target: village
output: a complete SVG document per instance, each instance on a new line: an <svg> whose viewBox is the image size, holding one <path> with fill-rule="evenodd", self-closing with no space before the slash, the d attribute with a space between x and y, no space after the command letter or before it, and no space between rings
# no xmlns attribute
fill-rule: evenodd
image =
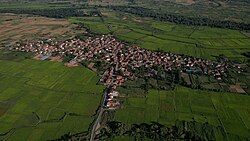
<svg viewBox="0 0 250 141"><path fill-rule="evenodd" d="M108 69L104 70L100 82L107 86L111 86L112 90L107 96L106 106L112 109L120 105L118 101L117 103L116 97L118 96L118 92L116 90L117 87L122 85L128 80L132 80L137 77L132 71L140 67L142 67L153 69L146 75L150 76L154 76L158 72L151 67L156 66L162 66L165 71L170 71L178 69L180 70L181 76L185 76L189 74L197 74L214 77L218 81L222 81L226 76L227 78L228 65L227 61L212 61L200 58L193 57L184 55L158 51L152 51L135 46L136 45L129 46L117 40L111 36L105 35L100 36L102 37L89 37L87 40L73 39L62 42L51 41L50 39L47 41L42 41L23 43L16 44L16 46L12 47L11 50L26 52L32 52L36 54L36 58L41 60L45 60L49 58L63 58L66 56L73 56L72 59L65 65L73 66L77 66L80 62L85 61L92 62L87 66L91 69L96 71L94 67L95 65L95 61L100 61L108 65ZM243 70L238 66L235 66L239 74ZM244 89L240 89L241 92L244 93Z"/></svg>

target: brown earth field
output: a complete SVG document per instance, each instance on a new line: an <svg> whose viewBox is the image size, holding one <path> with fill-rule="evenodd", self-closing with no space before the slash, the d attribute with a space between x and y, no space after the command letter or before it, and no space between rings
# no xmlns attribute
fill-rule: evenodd
<svg viewBox="0 0 250 141"><path fill-rule="evenodd" d="M23 39L30 40L38 39L43 38L51 38L64 39L72 37L78 33L82 32L80 31L75 29L77 25L69 24L71 23L66 20L68 19L57 19L49 18L34 16L27 15L5 14L0 14L0 20L2 21L0 24L0 41L4 44L10 44Z"/></svg>

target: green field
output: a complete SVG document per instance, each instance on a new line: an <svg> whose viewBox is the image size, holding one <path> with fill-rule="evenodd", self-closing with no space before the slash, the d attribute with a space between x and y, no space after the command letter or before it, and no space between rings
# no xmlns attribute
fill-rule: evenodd
<svg viewBox="0 0 250 141"><path fill-rule="evenodd" d="M96 84L99 78L96 74L87 69L82 67L72 68L65 68L62 63L59 63L47 61L39 61L13 56L8 58L4 57L3 52L0 52L0 131L0 140L6 139L11 140L45 140L58 138L64 134L69 132L72 133L77 133L87 131L94 118L95 111L100 103L104 87ZM5 135L1 135L9 131L11 131Z"/></svg>
<svg viewBox="0 0 250 141"><path fill-rule="evenodd" d="M200 0L91 0L89 3L92 5L97 5L95 6L102 5L119 5L124 6L124 5L136 7L143 7L148 9L152 9L161 13L184 15L184 16L195 17L200 16L204 17L208 17L212 19L221 20L231 20L233 21L249 23L250 21L249 16L248 18L249 7L250 3L246 0L233 0L229 1L221 0L214 1Z"/></svg>
<svg viewBox="0 0 250 141"><path fill-rule="evenodd" d="M93 16L79 17L72 17L68 19L73 23L82 23L92 31L92 32L100 34L111 34L120 40L139 45L141 47L153 50L159 49L165 51L190 55L204 58L213 59L217 56L223 54L232 60L245 61L246 57L240 55L244 52L249 51L250 40L248 34L242 33L241 31L235 30L216 28L206 27L188 26L176 24L168 22L162 22L148 18L139 17L131 14L120 12L116 12L106 8L90 6L82 6L75 4L76 7L87 13L90 11L100 11L101 18L97 15ZM63 2L61 3L1 3L0 10L15 10L19 9L24 10L43 10L48 12L52 9L72 8L72 3ZM178 9L174 3L173 9ZM195 3L200 6L201 2ZM162 5L166 7L171 6L169 5ZM232 15L230 11L230 14L226 16ZM148 0L146 3L150 3ZM184 11L178 11L181 13ZM216 16L222 15L220 14Z"/></svg>
<svg viewBox="0 0 250 141"><path fill-rule="evenodd" d="M31 54L15 53L7 53L0 50L0 140L45 140L56 139L67 133L77 133L87 131L94 120L96 111L101 101L102 94L105 87L101 85L97 85L99 78L97 74L84 67L68 68L61 63L48 61L40 61L29 59ZM246 61L247 58L240 54L250 51L250 46L249 33L245 33L241 31L226 29L206 27L188 26L159 21L148 18L143 18L127 13L117 12L97 6L74 5L85 12L100 11L100 15L81 17L71 17L67 19L72 23L77 24L82 24L92 32L89 34L110 34L120 40L132 44L136 44L143 48L183 54L209 59L216 59L216 56L223 54L231 60ZM133 94L129 94L122 98L122 108L115 111L114 120L119 121L128 125L143 123L158 122L168 127L176 124L176 121L195 121L199 123L208 123L215 127L222 127L223 131L229 134L225 135L218 131L215 134L217 140L246 140L250 138L250 96L230 93L223 93L195 90L184 87L177 86L174 91L165 91L151 90L146 94L138 87L129 88L125 90ZM16 9L45 11L49 11L55 9L72 8L72 4L66 3L58 3L54 4L42 3L0 3L0 10L11 10ZM4 40L15 36L17 32L24 33L24 30L29 31L29 25L25 23L25 27L21 27L10 29L16 32L2 36ZM238 79L248 85L248 75L242 75L231 73ZM44 27L40 26L39 32L48 30L50 33L56 32L48 28L49 25ZM133 140L133 138L126 136L119 136L114 139L121 140ZM13 21L13 24L18 25L18 19ZM185 13L184 7L179 13ZM219 14L219 17L225 17L226 15ZM0 24L5 22L0 18ZM172 9L181 9L179 6ZM212 14L217 14L218 9ZM81 33L84 38L87 35ZM24 37L18 36L18 40ZM123 95L123 91L117 90ZM192 14L194 12L190 12L186 15ZM195 8L203 10L201 7ZM7 17L6 21L11 20ZM9 28L4 26L2 29ZM225 13L230 14L227 10ZM84 31L76 29L80 32Z"/></svg>
<svg viewBox="0 0 250 141"><path fill-rule="evenodd" d="M228 93L220 93L204 91L197 90L193 90L188 88L182 87L178 87L173 91L164 91L150 90L146 97L144 98L133 97L132 95L125 99L124 107L116 112L115 119L116 121L120 121L127 124L143 123L149 123L153 121L158 122L167 126L174 125L177 120L191 121L195 121L203 123L207 122L211 125L215 126L220 126L228 133L227 137L223 137L224 139L233 140L237 140L250 138L250 118L249 120L250 111L249 106L250 108L250 97L243 95ZM219 134L215 136L219 140L222 135Z"/></svg>
<svg viewBox="0 0 250 141"><path fill-rule="evenodd" d="M165 51L185 54L193 56L206 58L211 59L216 59L213 57L218 55L223 54L233 60L238 60L242 61L247 58L241 55L244 52L249 51L249 47L250 43L249 37L239 31L235 30L224 29L207 27L199 27L179 25L166 22L161 22L153 20L149 18L141 18L130 14L120 13L115 13L111 11L103 10L104 16L103 21L98 17L89 17L75 18L73 17L69 19L72 23L82 23L86 26L93 32L101 34L112 34L119 39L130 43L139 45L141 47L153 50L159 49Z"/></svg>

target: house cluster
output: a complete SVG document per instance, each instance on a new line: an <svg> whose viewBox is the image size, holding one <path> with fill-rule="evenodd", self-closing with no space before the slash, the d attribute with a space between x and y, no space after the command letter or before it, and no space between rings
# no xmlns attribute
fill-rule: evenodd
<svg viewBox="0 0 250 141"><path fill-rule="evenodd" d="M179 68L182 72L189 73L199 73L207 75L212 75L219 80L223 79L226 73L228 66L226 62L222 62L210 61L205 59L188 56L177 54L156 51L152 51L135 46L131 46L129 47L110 36L104 36L99 37L90 37L84 41L77 39L73 39L59 43L57 42L45 42L41 41L28 43L23 45L17 44L13 49L20 51L33 52L37 54L47 55L50 54L53 56L73 56L71 62L81 62L85 60L90 61L88 62L100 61L104 62L110 66L104 73L100 81L107 85L111 83L116 87L124 83L127 79L131 79L135 77L134 70L140 67L151 68L154 66L161 66L167 71L173 70Z"/></svg>
<svg viewBox="0 0 250 141"><path fill-rule="evenodd" d="M116 109L120 107L120 103L118 99L117 98L119 95L119 93L112 88L111 88L110 92L109 90L106 96L105 105L103 106L108 107L106 108L113 110L111 109Z"/></svg>

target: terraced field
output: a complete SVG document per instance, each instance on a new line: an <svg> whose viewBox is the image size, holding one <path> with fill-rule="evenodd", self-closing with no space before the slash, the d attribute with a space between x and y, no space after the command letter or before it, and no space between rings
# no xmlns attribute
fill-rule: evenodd
<svg viewBox="0 0 250 141"><path fill-rule="evenodd" d="M1 50L0 57L0 124L0 140L6 139L13 140L44 140L55 139L69 132L72 133L77 133L87 131L94 118L95 111L99 105L104 87L96 84L99 78L96 74L87 69L82 67L72 68L65 68L62 63L59 63L47 61L39 61L17 57L5 58Z"/></svg>
<svg viewBox="0 0 250 141"><path fill-rule="evenodd" d="M249 110L250 102L249 104L250 97L243 95L228 93L222 93L194 90L188 88L182 87L178 87L173 91L164 91L150 90L145 98L139 98L132 95L125 99L124 107L116 112L115 119L116 121L120 121L127 124L143 123L158 122L167 126L174 125L176 120L193 121L204 123L209 122L207 123L216 127L221 126L223 130L228 134L224 136L221 131L216 131L216 136L217 140L238 140L250 138L250 127Z"/></svg>

